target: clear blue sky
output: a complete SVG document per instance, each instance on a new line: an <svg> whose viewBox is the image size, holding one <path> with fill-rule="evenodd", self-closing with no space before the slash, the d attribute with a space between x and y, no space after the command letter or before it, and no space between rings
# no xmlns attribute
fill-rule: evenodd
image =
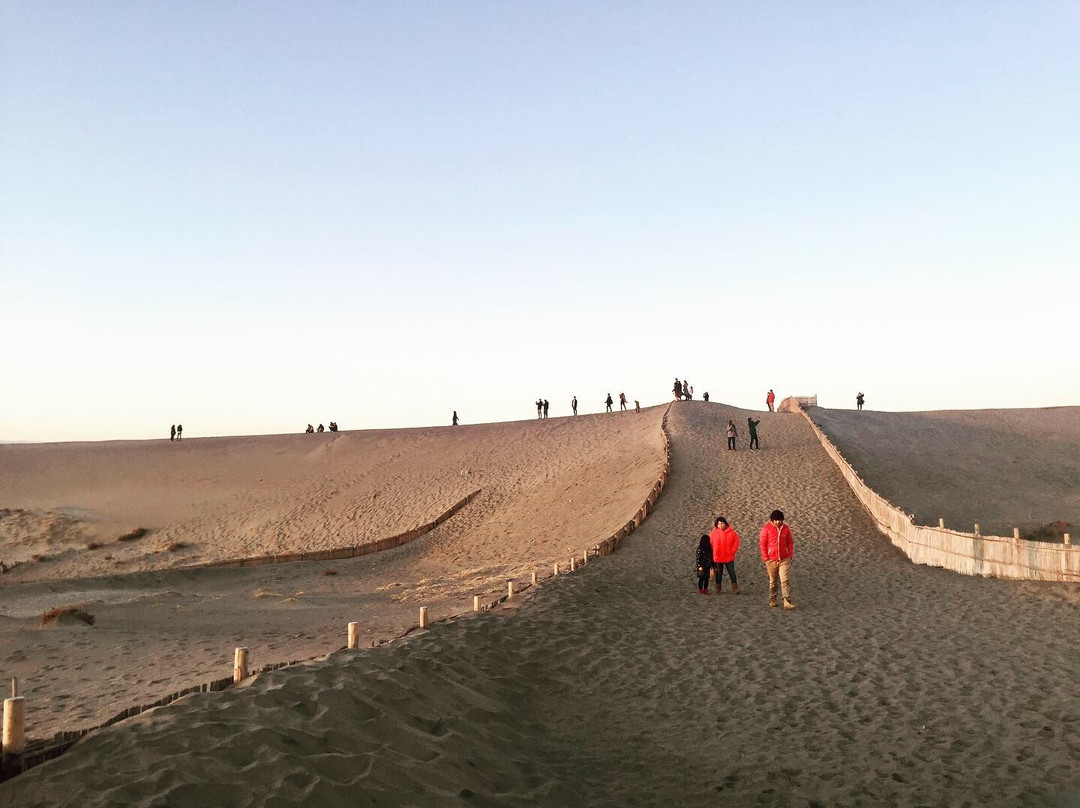
<svg viewBox="0 0 1080 808"><path fill-rule="evenodd" d="M179 421L190 435L284 432L335 419L343 429L447 423L455 408L465 423L531 417L539 395L563 415L573 394L592 412L609 392L650 404L666 400L674 375L723 402L759 407L769 386L780 395L818 393L824 406L850 406L861 388L871 409L929 409L1080 404L1076 359L1080 240L1080 3L776 3L89 3L0 2L0 440L65 440L158 437Z"/></svg>

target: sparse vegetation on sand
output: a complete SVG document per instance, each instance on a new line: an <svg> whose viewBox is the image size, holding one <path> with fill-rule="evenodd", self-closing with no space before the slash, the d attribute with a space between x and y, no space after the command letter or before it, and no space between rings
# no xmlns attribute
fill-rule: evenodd
<svg viewBox="0 0 1080 808"><path fill-rule="evenodd" d="M1059 542L1063 541L1064 534L1070 531L1071 524L1067 522L1058 520L1044 525L1029 529L1022 530L1021 534L1023 538L1035 541L1054 542Z"/></svg>
<svg viewBox="0 0 1080 808"><path fill-rule="evenodd" d="M93 625L95 621L94 616L82 609L75 607L55 607L41 614L40 625L44 626L63 619L67 618L80 621L88 625Z"/></svg>
<svg viewBox="0 0 1080 808"><path fill-rule="evenodd" d="M116 541L120 542L131 541L139 539L145 536L150 532L148 528L140 527L118 537Z"/></svg>
<svg viewBox="0 0 1080 808"><path fill-rule="evenodd" d="M322 570L322 575L327 576L332 576L338 574L336 569L327 568Z"/></svg>
<svg viewBox="0 0 1080 808"><path fill-rule="evenodd" d="M49 560L49 556L45 554L35 554L30 557L35 562L43 562Z"/></svg>
<svg viewBox="0 0 1080 808"><path fill-rule="evenodd" d="M87 542L86 549L90 550L94 550L98 549L103 545L100 543L95 541Z"/></svg>

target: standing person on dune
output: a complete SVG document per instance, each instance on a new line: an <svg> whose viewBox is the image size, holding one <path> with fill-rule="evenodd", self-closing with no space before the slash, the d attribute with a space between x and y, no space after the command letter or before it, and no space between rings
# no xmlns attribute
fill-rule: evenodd
<svg viewBox="0 0 1080 808"><path fill-rule="evenodd" d="M576 394L572 399L571 403L573 415L577 417L578 411L577 413L578 405Z"/></svg>
<svg viewBox="0 0 1080 808"><path fill-rule="evenodd" d="M610 393L608 393L605 402L607 412L612 412L613 399Z"/></svg>
<svg viewBox="0 0 1080 808"><path fill-rule="evenodd" d="M738 596L739 592L735 570L735 558L740 542L740 537L723 516L718 516L714 521L714 529L710 532L709 536L713 557L717 594L721 591L723 572L727 570L732 586L732 593Z"/></svg>
<svg viewBox="0 0 1080 808"><path fill-rule="evenodd" d="M777 607L777 581L778 577L782 592L784 609L790 610L796 608L790 598L790 568L793 556L793 538L791 530L784 522L785 518L782 511L774 510L760 531L759 540L760 555L766 566L769 579L769 607Z"/></svg>
<svg viewBox="0 0 1080 808"><path fill-rule="evenodd" d="M176 431L176 440L179 441L182 439L182 434L183 428L182 424L178 424Z"/></svg>
<svg viewBox="0 0 1080 808"><path fill-rule="evenodd" d="M767 406L769 412L774 412L774 408L775 394L772 388L769 389L766 399Z"/></svg>
<svg viewBox="0 0 1080 808"><path fill-rule="evenodd" d="M728 446L728 450L736 450L736 442L738 435L737 430L733 421L734 420L729 420L726 431Z"/></svg>
<svg viewBox="0 0 1080 808"><path fill-rule="evenodd" d="M682 386L678 378L676 377L674 382L673 391L676 400L682 400Z"/></svg>
<svg viewBox="0 0 1080 808"><path fill-rule="evenodd" d="M174 441L175 440L176 432L176 426L175 424L171 426L170 437L170 441Z"/></svg>
<svg viewBox="0 0 1080 808"><path fill-rule="evenodd" d="M757 432L757 427L760 423L760 419L754 419L751 417L747 417L750 442L749 443L749 449L760 449L760 445Z"/></svg>
<svg viewBox="0 0 1080 808"><path fill-rule="evenodd" d="M549 401L545 398L542 403L543 407L543 418L546 419L548 418L549 408Z"/></svg>
<svg viewBox="0 0 1080 808"><path fill-rule="evenodd" d="M698 593L708 595L708 587L713 554L709 535L701 535L696 553L696 567L698 582Z"/></svg>

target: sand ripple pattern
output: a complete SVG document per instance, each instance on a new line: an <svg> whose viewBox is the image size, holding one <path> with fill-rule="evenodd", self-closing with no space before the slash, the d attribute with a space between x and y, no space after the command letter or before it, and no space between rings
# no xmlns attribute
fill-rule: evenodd
<svg viewBox="0 0 1080 808"><path fill-rule="evenodd" d="M1079 614L1071 586L977 579L911 564L876 531L803 421L795 415L764 415L761 452L723 450L726 419L745 424L744 411L693 402L672 407L672 476L655 514L612 555L545 586L520 609L444 624L407 642L265 676L243 689L188 699L86 739L66 755L0 788L0 806L75 805L324 805L647 806L750 805L787 806L997 806L1074 804L1080 755L1080 703L1076 688L1077 651L1069 633ZM716 513L728 515L745 540L737 562L743 594L696 595L692 567L694 541ZM796 535L793 612L768 609L766 579L754 552L755 529L774 506L786 510Z"/></svg>

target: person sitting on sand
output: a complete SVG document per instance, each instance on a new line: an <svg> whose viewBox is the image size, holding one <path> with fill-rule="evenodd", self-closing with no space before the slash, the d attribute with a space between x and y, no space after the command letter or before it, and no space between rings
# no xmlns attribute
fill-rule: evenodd
<svg viewBox="0 0 1080 808"><path fill-rule="evenodd" d="M336 422L332 420L329 424L329 431L332 432L336 432L338 431L338 427Z"/></svg>
<svg viewBox="0 0 1080 808"><path fill-rule="evenodd" d="M732 594L739 594L734 561L739 547L740 539L737 533L723 516L718 516L714 521L714 528L709 535L718 594L721 589L724 568L728 573L732 587Z"/></svg>
<svg viewBox="0 0 1080 808"><path fill-rule="evenodd" d="M709 535L701 535L696 553L696 567L698 582L698 590L699 594L709 595L708 589L710 574L713 565L712 562L713 553Z"/></svg>
<svg viewBox="0 0 1080 808"><path fill-rule="evenodd" d="M769 607L777 607L777 578L779 578L783 599L783 608L788 610L796 608L790 598L790 568L793 556L793 537L790 528L784 523L785 517L782 511L774 510L760 532L759 539L760 555L766 566L769 579Z"/></svg>
<svg viewBox="0 0 1080 808"><path fill-rule="evenodd" d="M316 429L317 433L323 433L325 430L324 426L321 422Z"/></svg>
<svg viewBox="0 0 1080 808"><path fill-rule="evenodd" d="M757 427L760 422L760 418L756 420L751 417L748 417L749 443L749 449L760 449L760 446L757 431Z"/></svg>
<svg viewBox="0 0 1080 808"><path fill-rule="evenodd" d="M726 431L728 446L728 450L736 450L736 442L738 435L737 430L733 421L734 420L729 420Z"/></svg>
<svg viewBox="0 0 1080 808"><path fill-rule="evenodd" d="M313 434L315 433L315 429L313 425L309 423L305 431L305 434Z"/></svg>

